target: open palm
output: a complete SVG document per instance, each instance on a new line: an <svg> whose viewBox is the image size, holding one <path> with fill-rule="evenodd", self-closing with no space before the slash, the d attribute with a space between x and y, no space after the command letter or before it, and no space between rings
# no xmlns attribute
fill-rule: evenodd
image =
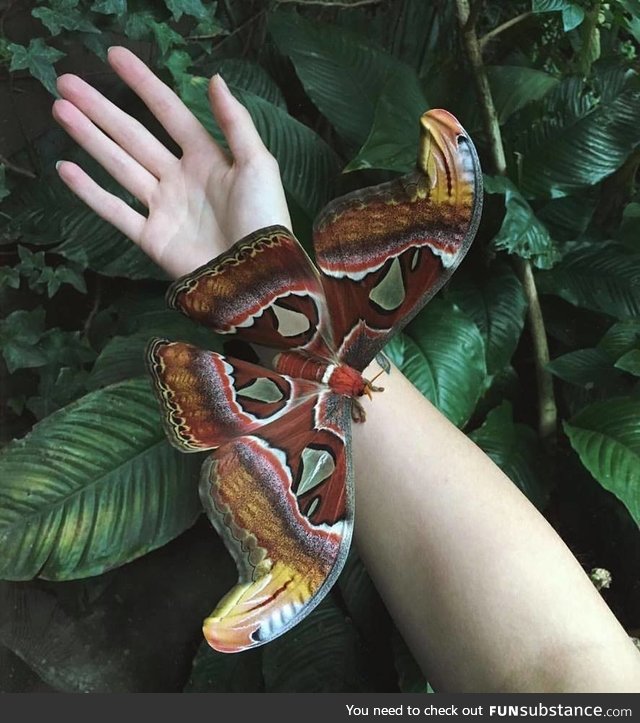
<svg viewBox="0 0 640 723"><path fill-rule="evenodd" d="M60 177L94 211L125 234L173 277L185 274L224 251L238 239L259 228L273 224L291 225L276 161L265 148L246 109L232 96L222 78L215 76L208 87L212 111L225 136L231 152L231 157L219 146L177 96L138 58L125 48L117 47L109 50L109 64L143 101L183 151L179 159L136 120L121 110L76 75L63 75L58 80L58 89L63 99L54 102L53 115L66 131L122 185L149 210L145 217L116 196L103 189L76 164L66 161L57 164Z"/></svg>

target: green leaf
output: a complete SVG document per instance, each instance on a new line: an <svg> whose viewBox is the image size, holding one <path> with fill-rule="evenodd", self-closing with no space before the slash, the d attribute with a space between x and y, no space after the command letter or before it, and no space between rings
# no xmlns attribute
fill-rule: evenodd
<svg viewBox="0 0 640 723"><path fill-rule="evenodd" d="M216 71L224 78L228 85L251 93L286 111L286 103L279 87L268 73L258 64L243 59L232 58L221 61L216 67Z"/></svg>
<svg viewBox="0 0 640 723"><path fill-rule="evenodd" d="M49 92L58 97L56 86L57 73L53 65L66 54L45 44L42 38L31 39L28 47L13 43L8 44L8 49L12 56L9 71L27 69L31 75L41 82Z"/></svg>
<svg viewBox="0 0 640 723"><path fill-rule="evenodd" d="M345 619L344 615L328 596L310 615L292 629L263 648L263 672L266 693L304 692L310 693L364 691L357 637L353 628Z"/></svg>
<svg viewBox="0 0 640 723"><path fill-rule="evenodd" d="M128 336L116 336L108 342L102 350L91 371L88 381L88 389L96 389L146 373L144 353L150 339L155 335L191 343L206 349L222 352L221 338L205 328L170 310L164 310L156 314L148 314L144 317L147 321L147 326Z"/></svg>
<svg viewBox="0 0 640 723"><path fill-rule="evenodd" d="M372 127L366 141L354 159L346 166L345 171L373 168L407 172L415 166L417 154L419 134L419 118L427 110L428 106L416 74L412 69L403 67L387 81L377 103Z"/></svg>
<svg viewBox="0 0 640 723"><path fill-rule="evenodd" d="M484 388L487 375L484 345L479 329L459 308L442 299L434 299L416 318L397 339L385 348L391 359L422 393L428 398L457 426L462 427L469 419Z"/></svg>
<svg viewBox="0 0 640 723"><path fill-rule="evenodd" d="M96 577L62 583L44 583L39 580L23 583L0 583L0 641L19 655L42 679L59 691L81 693L181 692L194 655L194 648L201 639L200 622L210 610L211 601L217 600L236 579L235 567L224 547L201 515L195 525L170 543L118 569Z"/></svg>
<svg viewBox="0 0 640 723"><path fill-rule="evenodd" d="M516 275L506 263L497 263L491 268L489 273L485 272L477 278L457 274L445 295L463 310L467 316L472 319L482 334L485 344L488 375L494 375L506 367L510 362L523 330L527 307L527 303L521 283Z"/></svg>
<svg viewBox="0 0 640 723"><path fill-rule="evenodd" d="M553 198L563 196L583 187L594 185L618 169L640 142L640 127L637 121L640 110L640 82L636 74L629 71L620 84L605 74L599 83L597 95L582 77L567 77L544 98L535 112L527 113L522 121L526 124L512 150L518 152L520 160L518 165L521 191L526 197Z"/></svg>
<svg viewBox="0 0 640 723"><path fill-rule="evenodd" d="M38 420L42 419L57 410L83 396L87 390L87 381L88 373L84 370L78 371L69 367L55 368L48 366L40 371L40 381L38 389L38 395L30 397L26 402L26 406L35 416Z"/></svg>
<svg viewBox="0 0 640 723"><path fill-rule="evenodd" d="M31 311L21 310L14 311L4 319L0 320L0 348L9 372L12 373L18 369L32 368L41 366L47 363L48 359L45 350L40 342L44 333L44 327L45 311L41 306Z"/></svg>
<svg viewBox="0 0 640 723"><path fill-rule="evenodd" d="M272 103L246 90L232 87L234 94L247 108L266 146L279 162L284 186L308 216L313 218L329 198L338 166L335 154L317 134ZM194 76L181 90L182 99L218 142L223 142L222 134L213 120L206 95L208 79Z"/></svg>
<svg viewBox="0 0 640 723"><path fill-rule="evenodd" d="M20 274L17 268L8 266L0 267L0 289L4 286L15 289L19 288L20 284Z"/></svg>
<svg viewBox="0 0 640 723"><path fill-rule="evenodd" d="M200 20L205 20L214 12L215 8L209 7L203 4L202 0L165 0L165 4L173 16L173 19L177 21L185 14Z"/></svg>
<svg viewBox="0 0 640 723"><path fill-rule="evenodd" d="M640 349L632 349L626 353L616 361L615 366L619 369L640 377Z"/></svg>
<svg viewBox="0 0 640 723"><path fill-rule="evenodd" d="M193 64L193 60L189 54L183 50L172 50L163 61L164 66L168 69L172 76L177 90L182 96L184 86L190 83L192 77L187 71Z"/></svg>
<svg viewBox="0 0 640 723"><path fill-rule="evenodd" d="M3 552L0 562L0 578L22 580L38 575L47 579L60 580L92 576L123 564L163 545L193 524L200 510L196 483L201 457L179 453L170 446L161 427L157 404L148 379L128 381L90 394L41 421L27 437L12 442L0 453L0 542Z"/></svg>
<svg viewBox="0 0 640 723"><path fill-rule="evenodd" d="M269 29L280 51L290 57L307 94L323 115L327 118L346 141L359 146L365 142L373 123L377 101L387 79L392 78L402 64L383 50L372 46L365 36L339 27L315 23L295 13L275 12L269 17Z"/></svg>
<svg viewBox="0 0 640 723"><path fill-rule="evenodd" d="M581 386L587 389L591 389L595 386L606 385L612 378L617 376L613 364L614 360L602 349L594 348L592 349L579 349L568 353L556 358L547 364L547 369L560 378L575 385Z"/></svg>
<svg viewBox="0 0 640 723"><path fill-rule="evenodd" d="M142 11L130 12L126 17L126 21L124 29L125 35L132 40L142 40L148 38L151 32L151 25L155 20L155 13L151 10L140 10Z"/></svg>
<svg viewBox="0 0 640 723"><path fill-rule="evenodd" d="M124 16L127 12L127 0L95 0L91 7L92 11L104 14L111 14L120 16Z"/></svg>
<svg viewBox="0 0 640 723"><path fill-rule="evenodd" d="M503 66L487 66L486 69L500 125L504 124L509 117L529 103L543 97L558 83L558 79L551 75L542 71L524 66L510 65Z"/></svg>
<svg viewBox="0 0 640 723"><path fill-rule="evenodd" d="M563 26L566 33L581 25L585 17L585 12L579 4L570 0L533 0L532 5L533 12L538 13L557 11L562 12Z"/></svg>
<svg viewBox="0 0 640 723"><path fill-rule="evenodd" d="M583 23L585 16L585 12L583 8L571 2L568 7L563 8L562 14L563 26L566 33L578 27Z"/></svg>
<svg viewBox="0 0 640 723"><path fill-rule="evenodd" d="M609 328L598 344L598 347L608 354L609 357L615 360L632 350L640 348L640 318L631 318L614 324Z"/></svg>
<svg viewBox="0 0 640 723"><path fill-rule="evenodd" d="M624 247L614 243L603 243L597 246L586 244L569 253L552 270L538 273L535 279L541 292L556 294L574 305L605 313L620 319L632 318L640 315L640 255L628 253Z"/></svg>
<svg viewBox="0 0 640 723"><path fill-rule="evenodd" d="M592 189L587 189L586 193L554 199L549 201L536 211L536 215L549 231L552 238L557 241L563 241L574 240L585 233L593 216L596 206L596 198Z"/></svg>
<svg viewBox="0 0 640 723"><path fill-rule="evenodd" d="M231 655L218 652L212 649L206 642L202 642L197 651L189 679L183 692L188 693L237 693L264 692L264 684L262 676L262 650L250 650Z"/></svg>
<svg viewBox="0 0 640 723"><path fill-rule="evenodd" d="M87 293L87 289L85 280L82 274L74 267L67 265L62 265L55 268L55 276L61 284L69 284L79 292L85 294Z"/></svg>
<svg viewBox="0 0 640 723"><path fill-rule="evenodd" d="M425 357L417 343L404 333L399 333L385 346L384 352L389 358L424 396L433 401L437 398L437 390L436 381L432 368L426 361Z"/></svg>
<svg viewBox="0 0 640 723"><path fill-rule="evenodd" d="M101 352L91 372L87 383L88 389L93 390L97 389L138 376L142 376L145 372L144 351L153 333L142 332L127 337L117 336L110 340Z"/></svg>
<svg viewBox="0 0 640 723"><path fill-rule="evenodd" d="M39 19L49 31L52 36L58 35L64 30L98 33L102 32L83 15L82 11L78 9L76 0L57 0L54 7L39 7L32 10L32 16Z"/></svg>
<svg viewBox="0 0 640 723"><path fill-rule="evenodd" d="M161 22L151 21L150 26L154 37L163 55L167 53L169 49L177 45L184 45L186 41L184 39L179 33L174 30L165 22Z"/></svg>
<svg viewBox="0 0 640 723"><path fill-rule="evenodd" d="M548 477L541 468L542 450L540 449L536 433L528 425L514 423L511 404L507 400L490 412L482 426L472 432L469 436L503 471L539 509L543 509L548 501L549 491Z"/></svg>
<svg viewBox="0 0 640 723"><path fill-rule="evenodd" d="M578 454L583 464L600 484L619 498L627 508L636 523L640 525L640 399L624 397L611 399L593 404L580 412L568 422L564 422L564 428L574 449Z"/></svg>
<svg viewBox="0 0 640 723"><path fill-rule="evenodd" d="M535 215L531 207L512 182L505 178L497 178L485 177L485 188L488 193L505 193L505 215L500 229L492 241L493 247L532 261L538 268L550 268L558 258L559 254L546 227Z"/></svg>

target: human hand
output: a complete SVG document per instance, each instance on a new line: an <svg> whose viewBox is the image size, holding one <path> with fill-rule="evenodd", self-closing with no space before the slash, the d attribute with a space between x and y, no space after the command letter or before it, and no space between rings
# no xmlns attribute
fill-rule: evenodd
<svg viewBox="0 0 640 723"><path fill-rule="evenodd" d="M93 210L127 236L173 277L186 274L227 249L237 240L261 227L277 224L292 228L277 164L262 142L247 111L232 95L221 77L215 75L208 86L212 111L229 145L231 156L219 146L174 92L159 79L139 58L123 47L113 47L108 54L109 63L122 80L138 95L183 151L179 159L136 120L121 110L78 76L67 74L58 78L57 88L63 98L54 102L52 114L66 131L126 189L146 206L148 213L145 217L116 196L103 189L75 163L64 161L58 164L58 173L67 186Z"/></svg>

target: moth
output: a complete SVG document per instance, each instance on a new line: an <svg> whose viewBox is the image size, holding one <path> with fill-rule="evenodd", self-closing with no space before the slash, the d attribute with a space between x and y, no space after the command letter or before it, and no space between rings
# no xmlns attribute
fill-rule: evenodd
<svg viewBox="0 0 640 723"><path fill-rule="evenodd" d="M421 116L416 169L400 178L348 194L329 203L315 220L313 236L316 267L289 230L279 225L260 229L239 241L225 253L169 286L167 304L220 334L233 334L239 339L277 351L271 369L175 341L152 339L147 350L147 361L169 440L183 452L211 451L201 470L200 495L209 519L223 539L238 568L238 581L204 622L203 632L211 647L223 652L237 652L269 642L297 624L319 603L335 583L348 554L354 521L353 473L350 449L351 423L365 421L359 398L378 389L361 374L388 342L447 281L468 250L478 226L482 202L482 175L474 145L458 121L445 110L432 110Z"/></svg>

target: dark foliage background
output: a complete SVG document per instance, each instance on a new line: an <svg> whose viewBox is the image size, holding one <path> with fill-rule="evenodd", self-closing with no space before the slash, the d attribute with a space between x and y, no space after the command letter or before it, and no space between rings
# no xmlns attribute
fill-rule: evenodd
<svg viewBox="0 0 640 723"><path fill-rule="evenodd" d="M428 107L445 107L456 114L476 141L487 177L484 219L472 252L450 284L386 350L415 385L490 455L549 518L586 569L606 568L613 582L601 592L632 636L640 630L640 316L640 209L636 177L640 154L640 84L637 53L640 36L639 0L475 0L463 34L458 19L467 2L407 0L219 0L0 0L0 385L2 390L0 478L0 691L430 691L354 551L333 593L306 621L268 646L236 656L218 655L201 643L200 622L235 579L233 565L201 513L196 488L200 459L171 450L164 437L141 357L147 339L155 333L220 349L220 342L164 307L165 277L136 248L67 192L53 171L58 158L74 158L112 189L114 185L48 118L57 73L78 72L163 137L161 129L104 64L108 45L127 44L171 84L218 140L205 97L206 77L219 71L249 110L280 167L299 238L309 246L311 220L328 198L411 169L415 156L418 116ZM475 37L482 52L480 64L467 61Z"/></svg>

